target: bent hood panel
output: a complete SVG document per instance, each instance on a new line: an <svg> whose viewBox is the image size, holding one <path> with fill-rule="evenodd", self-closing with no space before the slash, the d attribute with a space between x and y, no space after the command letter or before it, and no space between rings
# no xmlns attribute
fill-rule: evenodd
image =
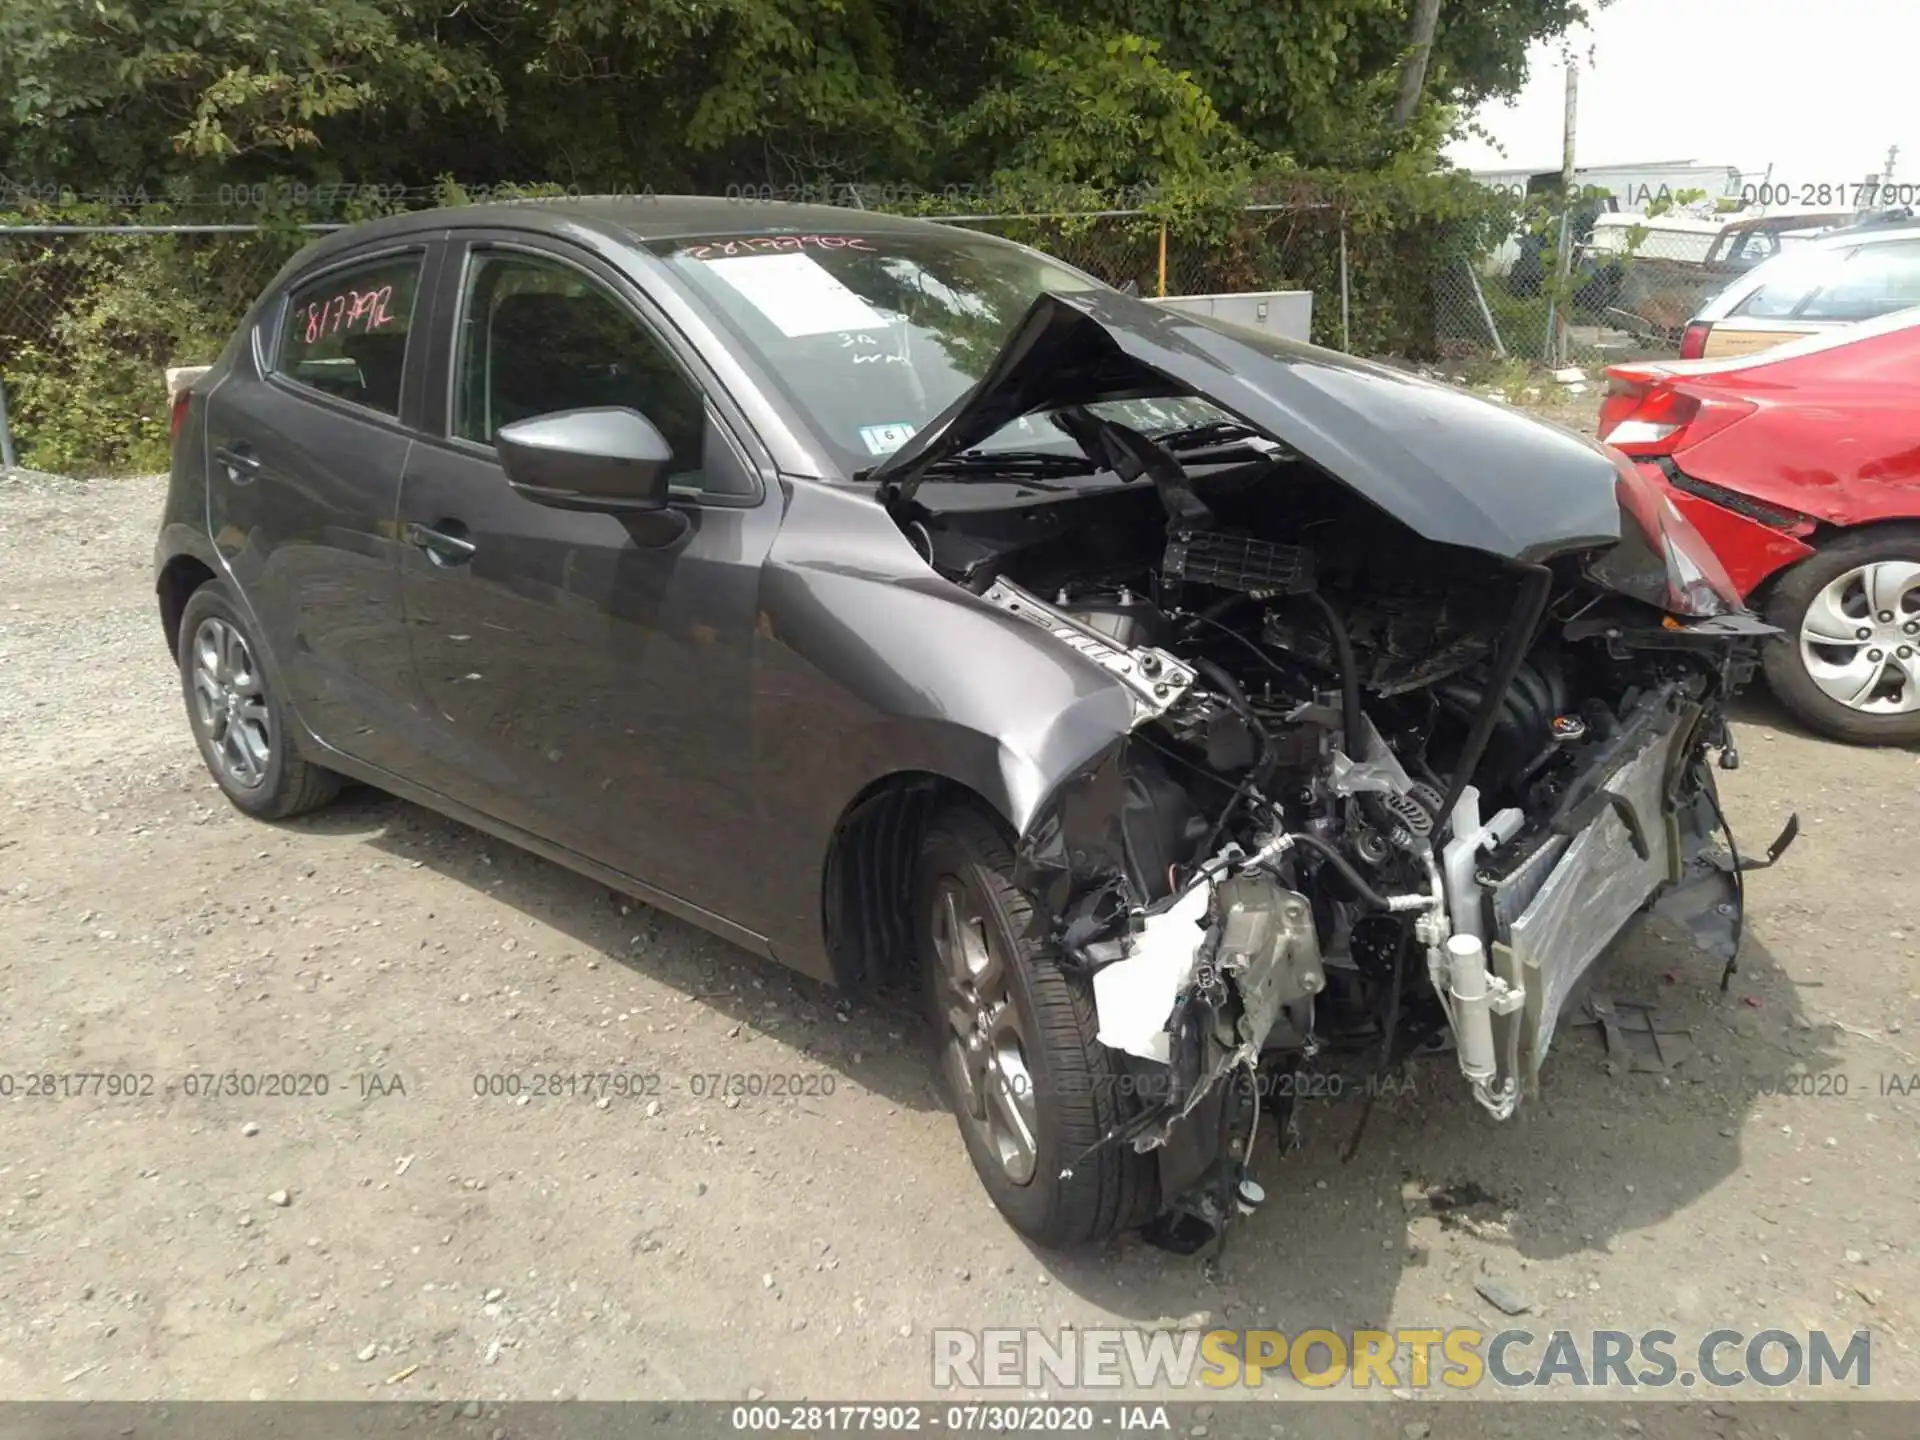
<svg viewBox="0 0 1920 1440"><path fill-rule="evenodd" d="M1601 446L1567 431L1397 370L1209 318L1197 317L1109 291L1039 296L980 383L868 475L910 493L929 465L978 445L1024 413L1145 396L1201 396L1306 458L1427 539L1523 560L1614 543L1621 535L1614 463Z"/></svg>

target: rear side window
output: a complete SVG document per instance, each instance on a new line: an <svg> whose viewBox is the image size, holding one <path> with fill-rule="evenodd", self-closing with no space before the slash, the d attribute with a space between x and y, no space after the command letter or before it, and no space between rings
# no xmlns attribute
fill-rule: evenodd
<svg viewBox="0 0 1920 1440"><path fill-rule="evenodd" d="M1845 322L1873 318L1920 303L1920 240L1863 246L1802 309L1800 319Z"/></svg>
<svg viewBox="0 0 1920 1440"><path fill-rule="evenodd" d="M363 265L334 270L293 290L287 305L277 367L278 373L313 389L395 416L399 414L401 381L421 266L420 255L389 256Z"/></svg>
<svg viewBox="0 0 1920 1440"><path fill-rule="evenodd" d="M1797 310L1845 263L1846 255L1832 252L1806 252L1792 258L1792 264L1784 260L1777 266L1768 265L1764 281L1733 309L1732 315L1759 318L1792 318Z"/></svg>
<svg viewBox="0 0 1920 1440"><path fill-rule="evenodd" d="M1920 303L1920 240L1864 245L1843 253L1826 252L1800 256L1742 302L1733 312L1741 316L1827 322L1849 322L1878 317Z"/></svg>

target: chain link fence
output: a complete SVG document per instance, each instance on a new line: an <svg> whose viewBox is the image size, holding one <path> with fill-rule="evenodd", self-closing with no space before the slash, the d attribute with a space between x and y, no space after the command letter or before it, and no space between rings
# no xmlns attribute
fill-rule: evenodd
<svg viewBox="0 0 1920 1440"><path fill-rule="evenodd" d="M1208 295L1251 291L1302 290L1316 292L1313 339L1323 344L1347 349L1351 339L1340 328L1338 219L1326 207L1256 206L1241 210L1224 226L1184 228L1139 209L1053 215L969 214L927 217L945 223L992 234L1038 248L1104 281L1147 297Z"/></svg>
<svg viewBox="0 0 1920 1440"><path fill-rule="evenodd" d="M1436 277L1434 304L1439 356L1453 360L1495 357L1552 368L1572 366L1593 371L1621 361L1676 355L1686 325L1720 289L1779 249L1780 235L1759 221L1702 222L1685 228L1660 229L1638 224L1587 226L1562 259L1557 249L1557 217L1521 230L1483 255L1463 257Z"/></svg>
<svg viewBox="0 0 1920 1440"><path fill-rule="evenodd" d="M1313 293L1313 341L1353 353L1437 364L1451 377L1492 375L1495 386L1546 385L1544 370L1571 364L1593 371L1617 360L1676 353L1680 332L1705 299L1759 255L1730 249L1710 226L1680 233L1576 220L1564 271L1557 251L1560 216L1542 215L1495 242L1457 237L1432 223L1358 223L1334 203L1293 200L1180 223L1137 208L1046 214L966 213L925 217L1034 245L1104 280L1150 297L1300 289ZM208 362L281 264L316 235L339 225L278 223L0 224L0 399L23 463L43 468L90 468L96 473L165 467L168 424L159 376L165 367ZM440 196L384 196L385 208L409 208Z"/></svg>

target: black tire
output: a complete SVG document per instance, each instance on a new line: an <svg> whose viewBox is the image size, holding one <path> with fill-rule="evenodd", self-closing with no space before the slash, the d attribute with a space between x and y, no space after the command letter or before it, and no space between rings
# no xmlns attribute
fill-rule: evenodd
<svg viewBox="0 0 1920 1440"><path fill-rule="evenodd" d="M1027 939L1034 903L1012 884L1013 854L999 827L975 809L957 806L936 817L923 839L915 889L915 922L923 986L940 1061L939 1069L976 1170L995 1204L1017 1232L1042 1246L1059 1247L1094 1242L1149 1221L1159 1208L1156 1163L1122 1142L1083 1159L1127 1109L1127 1092L1114 1054L1100 1044L1090 979L1064 970L1048 947ZM1015 1011L1032 1098L1036 1155L1030 1180L1017 1182L995 1148L988 1127L969 1112L961 1057L947 1011L935 917L950 889L973 905L988 950L1005 971L1004 999Z"/></svg>
<svg viewBox="0 0 1920 1440"><path fill-rule="evenodd" d="M194 592L182 612L177 657L188 721L209 771L234 806L257 819L278 820L313 810L334 799L342 784L341 777L301 757L282 703L266 673L262 647L222 581L210 581ZM244 649L225 653L245 655L250 663L239 672L250 687L247 702L259 719L246 721L253 733L264 734L264 758L258 745L242 747L255 766L251 777L238 767L224 737L234 722L231 717L208 720L195 676L200 646L222 640L228 632L237 636Z"/></svg>
<svg viewBox="0 0 1920 1440"><path fill-rule="evenodd" d="M1786 708L1815 731L1842 741L1869 746L1920 743L1920 708L1907 713L1872 714L1856 709L1824 692L1808 673L1802 654L1801 629L1810 608L1830 584L1861 566L1888 561L1920 564L1920 526L1890 526L1840 536L1782 576L1765 602L1762 616L1785 632L1764 645L1761 660L1770 687ZM1898 612L1887 633L1895 650L1903 643L1920 655L1920 628L1908 634L1906 624L1920 625L1920 592L1909 592L1908 602L1917 608ZM1874 630L1874 641L1883 643L1877 614L1860 617L1860 627ZM1846 652L1834 648L1827 653L1840 655Z"/></svg>

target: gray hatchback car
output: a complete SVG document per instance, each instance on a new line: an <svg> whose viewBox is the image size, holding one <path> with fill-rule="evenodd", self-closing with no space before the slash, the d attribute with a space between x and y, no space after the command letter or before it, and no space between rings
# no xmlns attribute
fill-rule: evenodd
<svg viewBox="0 0 1920 1440"><path fill-rule="evenodd" d="M213 776L239 808L269 821L312 810L349 778L410 798L601 880L829 984L917 989L962 1135L986 1190L1018 1230L1047 1245L1091 1240L1131 1225L1190 1249L1260 1202L1251 1138L1303 1093L1376 1078L1443 1040L1458 1057L1461 1096L1506 1119L1545 1059L1569 995L1620 932L1652 905L1674 914L1730 970L1738 931L1739 880L1707 756L1736 759L1721 708L1763 633L1687 523L1618 456L1571 434L1399 372L1133 299L1033 250L967 231L854 211L672 200L494 205L377 220L313 244L277 276L177 416L172 486L156 553L159 607L193 731Z"/></svg>

